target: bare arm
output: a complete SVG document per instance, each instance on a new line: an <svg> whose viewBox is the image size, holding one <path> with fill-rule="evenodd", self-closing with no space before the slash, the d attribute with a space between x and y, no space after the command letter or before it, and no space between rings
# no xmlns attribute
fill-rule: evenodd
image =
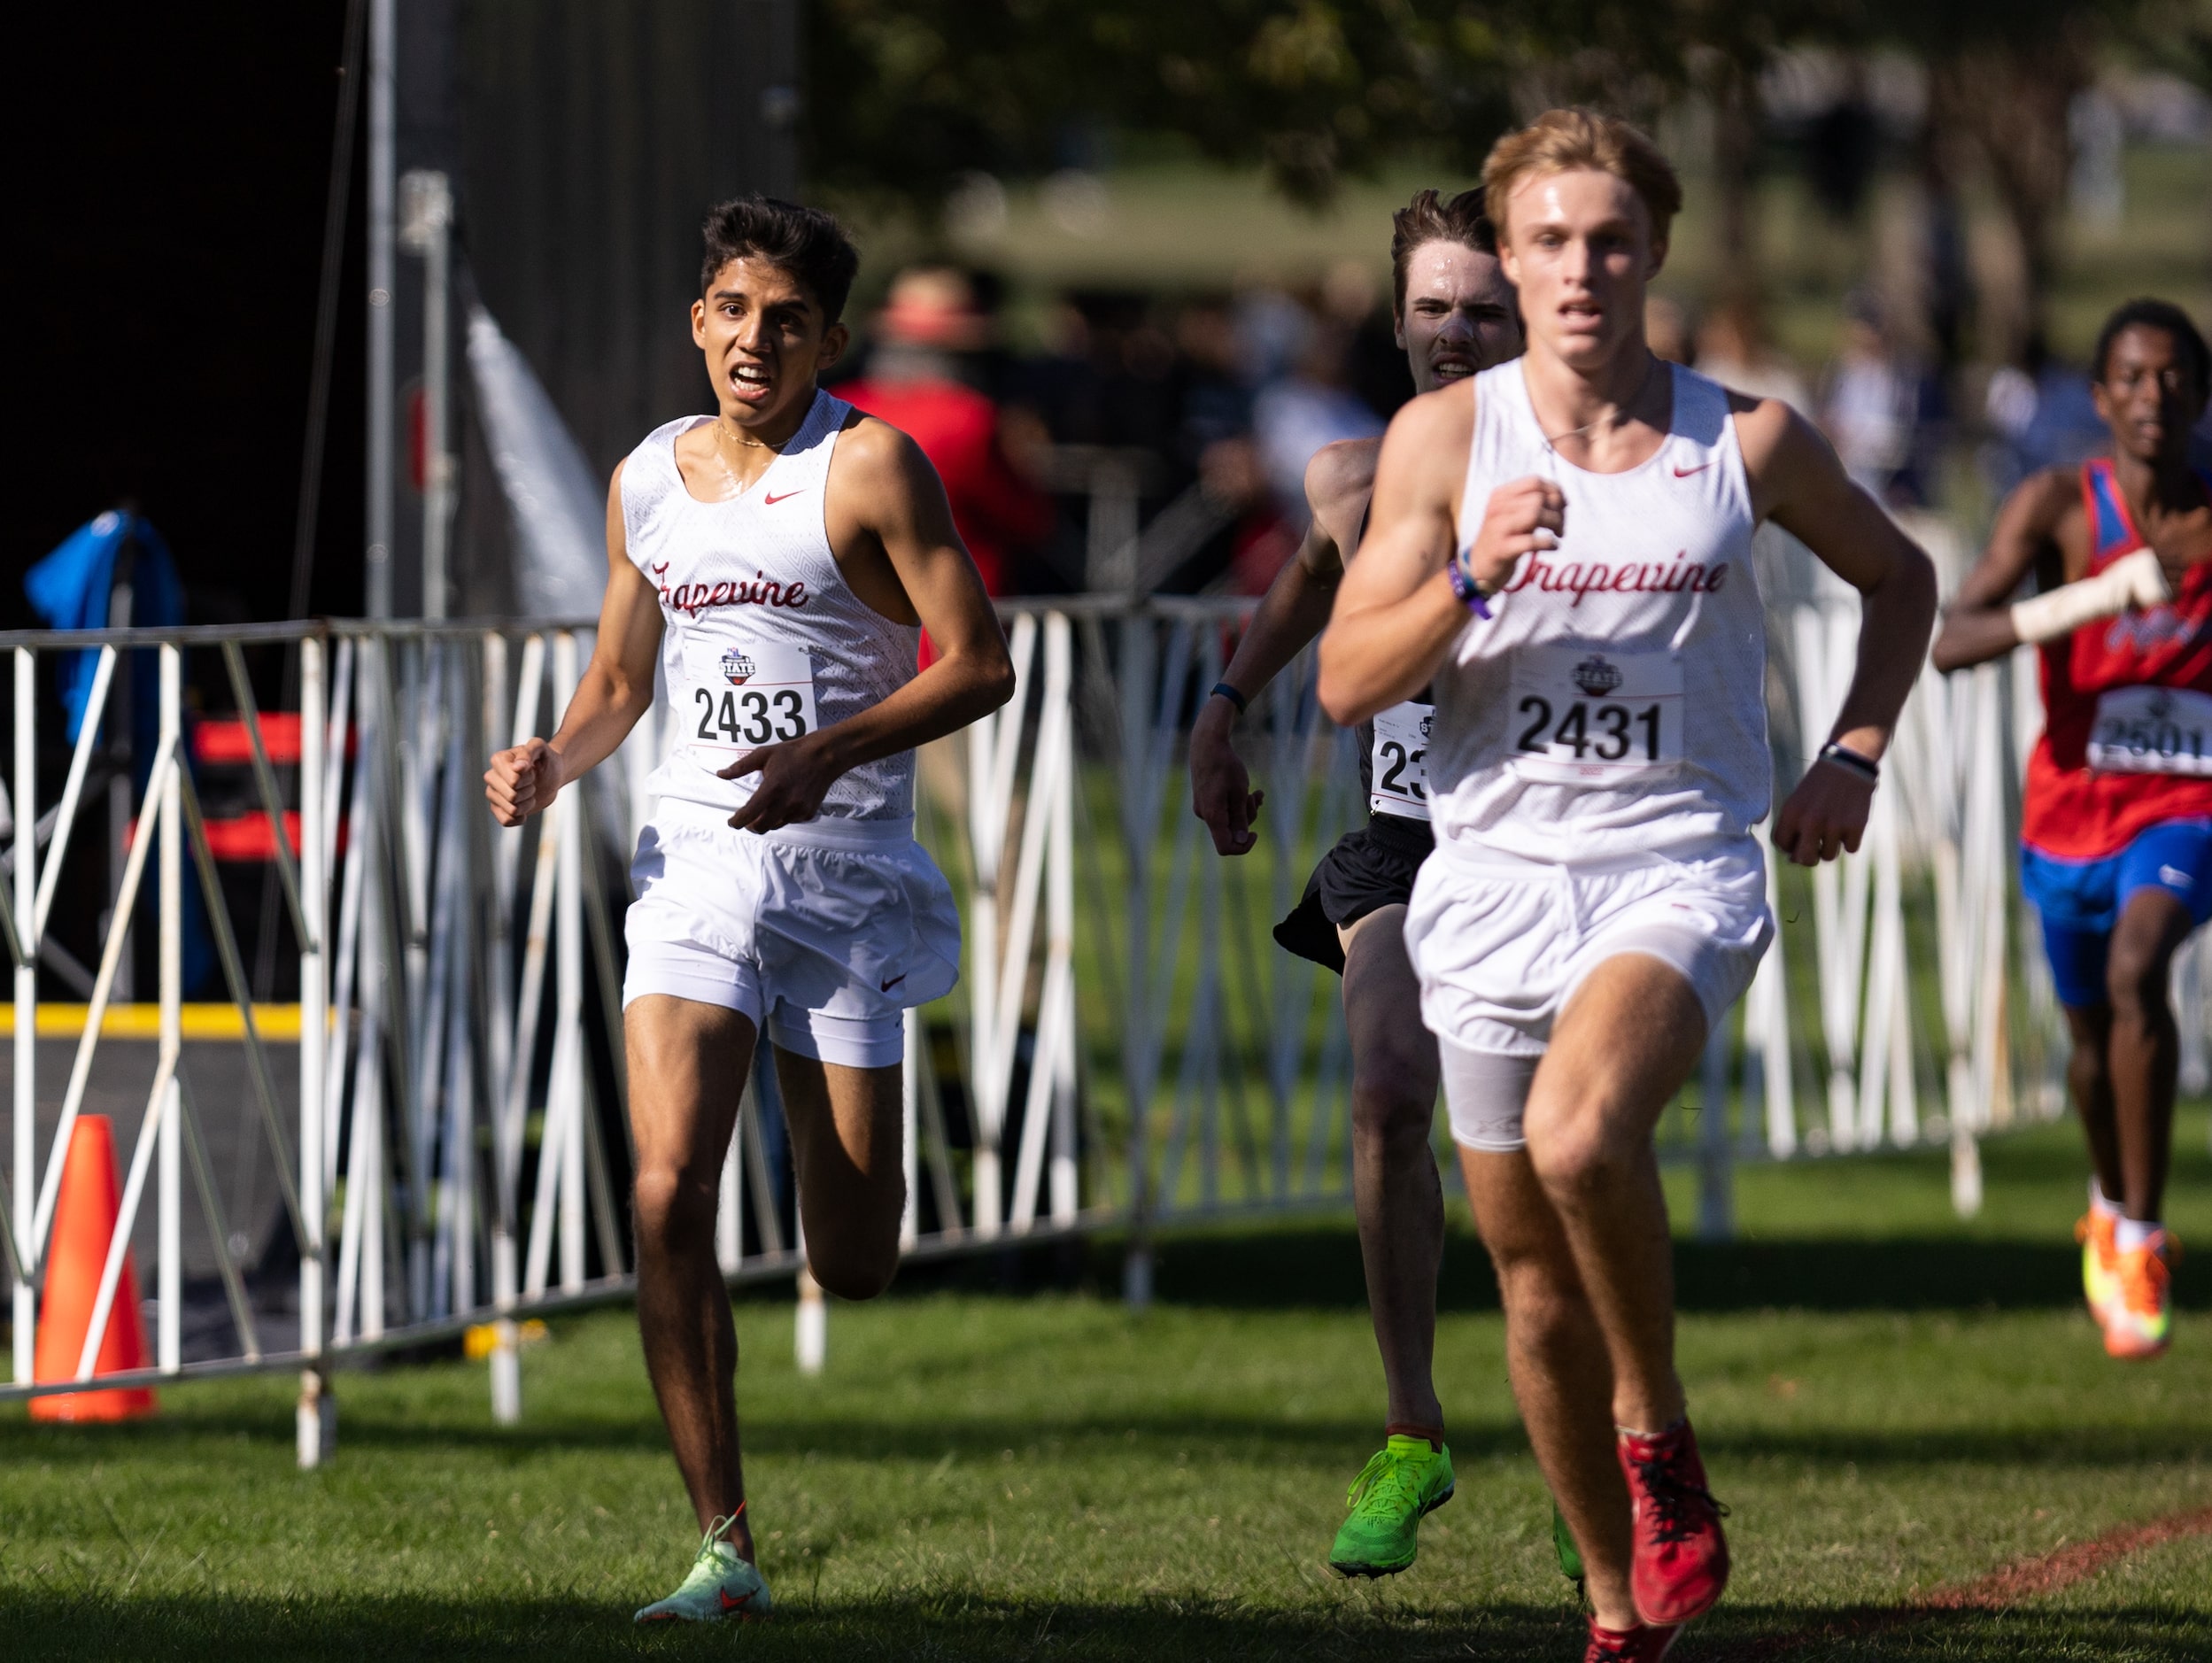
<svg viewBox="0 0 2212 1663"><path fill-rule="evenodd" d="M1240 639L1222 679L1250 700L1325 627L1345 567L1339 537L1355 534L1372 481L1370 446L1357 440L1325 446L1307 469L1306 491L1313 518L1295 557L1277 574ZM1249 790L1249 777L1230 739L1240 712L1229 700L1208 697L1194 720L1189 751L1195 814L1206 824L1219 855L1241 855L1256 845L1252 824L1265 794Z"/></svg>
<svg viewBox="0 0 2212 1663"><path fill-rule="evenodd" d="M2030 573L2059 553L2055 535L2059 521L2076 497L2073 482L2065 475L2049 471L2027 479L2009 495L1999 512L1985 552L1961 584L1935 642L1931 658L1937 669L1946 673L2001 656L2021 644L2008 603L2013 594Z"/></svg>
<svg viewBox="0 0 2212 1663"><path fill-rule="evenodd" d="M1473 427L1474 391L1470 381L1417 398L1396 415L1384 439L1362 553L1338 591L1332 621L1321 642L1319 697L1332 720L1348 726L1412 696L1430 683L1471 615L1452 591L1448 570L1458 549L1457 508ZM1468 559L1471 574L1486 591L1501 586L1524 553L1552 546L1564 524L1564 504L1556 484L1528 477L1494 491Z"/></svg>
<svg viewBox="0 0 2212 1663"><path fill-rule="evenodd" d="M487 799L499 823L510 827L549 806L561 786L583 775L615 749L652 702L662 623L657 593L627 556L619 465L610 483L607 516L609 572L593 654L551 742L537 738L493 755L484 777Z"/></svg>
<svg viewBox="0 0 2212 1663"><path fill-rule="evenodd" d="M1936 583L1932 563L1868 493L1849 479L1829 442L1804 418L1776 400L1739 401L1738 430L1752 485L1755 511L1798 537L1827 566L1861 594L1861 622L1854 674L1829 739L1869 761L1878 762L1888 748L1899 715L1922 669L1935 611ZM1812 865L1860 845L1871 802L1873 783L1841 766L1811 767L1776 816L1773 839L1777 848L1800 864Z"/></svg>
<svg viewBox="0 0 2212 1663"><path fill-rule="evenodd" d="M1015 679L1002 630L971 559L957 535L942 483L917 445L898 430L869 418L842 435L831 468L829 516L832 546L855 592L883 615L922 625L937 654L929 667L875 706L795 740L749 751L719 771L727 779L759 773L755 793L731 820L731 826L762 832L814 817L834 780L852 769L956 731L1010 698Z"/></svg>

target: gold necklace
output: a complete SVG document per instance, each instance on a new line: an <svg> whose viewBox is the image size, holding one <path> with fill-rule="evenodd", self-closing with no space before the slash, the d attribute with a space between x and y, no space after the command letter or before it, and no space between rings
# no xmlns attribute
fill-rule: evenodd
<svg viewBox="0 0 2212 1663"><path fill-rule="evenodd" d="M1629 398L1620 405L1611 415L1611 426L1620 427L1632 418L1628 414L1647 389L1661 360L1652 353L1644 375ZM1558 441L1584 433L1608 422L1608 415L1602 414L1589 422L1553 434L1543 434L1546 448L1555 452Z"/></svg>
<svg viewBox="0 0 2212 1663"><path fill-rule="evenodd" d="M733 443L745 447L768 449L774 448L765 442L730 434L721 419L717 418L715 422L718 437L729 437Z"/></svg>

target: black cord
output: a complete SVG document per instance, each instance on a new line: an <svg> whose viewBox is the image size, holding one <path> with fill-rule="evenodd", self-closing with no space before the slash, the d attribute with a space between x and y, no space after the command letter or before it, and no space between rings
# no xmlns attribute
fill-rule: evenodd
<svg viewBox="0 0 2212 1663"><path fill-rule="evenodd" d="M344 25L328 192L313 354L299 486L291 582L286 619L304 617L309 604L328 422L339 297L342 280L366 27L367 0L349 0Z"/></svg>

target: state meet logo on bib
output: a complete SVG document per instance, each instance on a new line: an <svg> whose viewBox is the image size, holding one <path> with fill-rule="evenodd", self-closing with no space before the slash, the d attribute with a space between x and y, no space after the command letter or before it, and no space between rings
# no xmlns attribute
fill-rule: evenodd
<svg viewBox="0 0 2212 1663"><path fill-rule="evenodd" d="M1593 654L1576 664L1572 673L1573 681L1587 696L1601 699L1620 688L1623 679L1620 669L1600 654Z"/></svg>
<svg viewBox="0 0 2212 1663"><path fill-rule="evenodd" d="M723 654L720 661L721 669L725 679L733 685L743 685L756 674L757 667L754 660L740 650L733 649Z"/></svg>

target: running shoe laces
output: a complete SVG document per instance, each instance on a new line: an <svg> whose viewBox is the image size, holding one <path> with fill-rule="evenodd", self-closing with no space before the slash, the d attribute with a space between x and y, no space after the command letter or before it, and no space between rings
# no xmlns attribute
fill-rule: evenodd
<svg viewBox="0 0 2212 1663"><path fill-rule="evenodd" d="M2169 1234L2162 1241L2122 1256L2121 1294L2128 1310L2139 1315L2149 1317L2161 1314L2165 1310L2167 1292L2171 1278L2171 1263L2180 1257L2179 1243Z"/></svg>
<svg viewBox="0 0 2212 1663"><path fill-rule="evenodd" d="M1347 1508L1363 1513L1393 1516L1417 1510L1421 1506L1423 1474L1415 1465L1388 1447L1373 1455L1348 1489L1346 1498Z"/></svg>
<svg viewBox="0 0 2212 1663"><path fill-rule="evenodd" d="M1670 1450L1664 1448L1630 1454L1643 1493L1650 1503L1651 1531L1653 1540L1665 1543L1684 1541L1700 1535L1706 1516L1729 1517L1730 1510L1704 1486L1679 1472L1681 1446ZM1708 1511L1700 1515L1698 1506Z"/></svg>

